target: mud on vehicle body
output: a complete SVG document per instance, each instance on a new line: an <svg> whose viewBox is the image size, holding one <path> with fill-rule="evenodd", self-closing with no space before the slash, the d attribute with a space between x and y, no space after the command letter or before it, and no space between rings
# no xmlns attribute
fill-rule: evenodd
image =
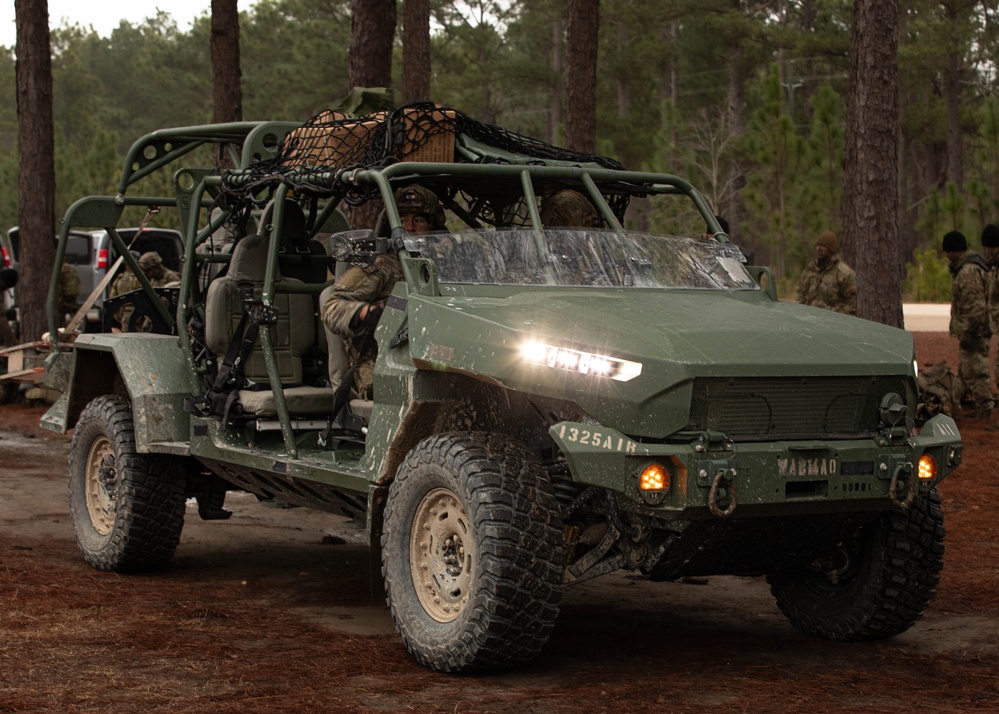
<svg viewBox="0 0 999 714"><path fill-rule="evenodd" d="M913 420L917 397L912 336L904 331L776 299L768 269L746 265L695 188L676 176L626 171L607 158L582 156L421 104L414 109L443 118L426 141L447 146L447 162L421 162L412 108L355 120L328 116L307 125L268 122L163 130L135 143L117 197L91 197L70 208L63 232L81 224L113 231L123 206L151 204L127 190L149 172L172 165L202 143L223 144L235 158L233 171L180 168L173 203L186 227L183 277L173 314L145 285L158 328L149 334L84 334L51 361L64 393L42 422L55 430L75 429L70 470L72 513L83 555L97 568L120 571L156 566L170 557L180 538L184 498L195 497L201 518L226 518L225 494L233 489L327 511L364 523L381 566L392 616L413 657L431 668L458 672L516 666L538 655L553 627L565 587L624 568L657 580L721 574L767 576L782 612L806 634L842 640L882 639L904 631L919 618L933 596L943 558L943 522L935 486L960 463L962 444L952 419L939 414L917 430ZM403 273L377 325L373 401L343 399L328 366L342 356L319 322L320 295L343 269L387 253L398 255ZM402 227L393 191L414 182L436 192L448 213L448 230L410 236ZM538 213L542 197L568 187L585 195L600 214L599 227L544 227ZM643 215L687 216L688 237L627 229L629 207L644 203ZM372 201L384 208L375 230L352 229L345 217ZM357 130L372 130L361 156L354 141L344 167L325 158Z"/></svg>

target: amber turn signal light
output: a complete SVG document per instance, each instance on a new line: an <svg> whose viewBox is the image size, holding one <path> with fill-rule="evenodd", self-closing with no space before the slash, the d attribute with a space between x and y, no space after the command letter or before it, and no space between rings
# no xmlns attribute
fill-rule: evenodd
<svg viewBox="0 0 999 714"><path fill-rule="evenodd" d="M664 465L657 463L651 463L644 468L641 473L639 479L639 489L644 492L657 492L667 491L670 486L670 477L669 472Z"/></svg>
<svg viewBox="0 0 999 714"><path fill-rule="evenodd" d="M927 480L934 479L937 475L937 465L935 460L930 454L925 454L920 457L918 464L918 476L920 480Z"/></svg>

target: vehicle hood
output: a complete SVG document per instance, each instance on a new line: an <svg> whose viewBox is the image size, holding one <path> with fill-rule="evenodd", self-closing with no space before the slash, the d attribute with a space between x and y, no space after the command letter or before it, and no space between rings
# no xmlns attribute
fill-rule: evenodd
<svg viewBox="0 0 999 714"><path fill-rule="evenodd" d="M528 291L507 297L410 297L410 350L416 363L436 369L455 370L494 380L515 389L573 401L602 423L639 435L661 437L686 425L691 386L697 377L780 377L912 375L913 337L901 329L794 303L775 302L758 292L615 290L561 290ZM525 363L519 348L529 340L642 363L641 374L626 382Z"/></svg>

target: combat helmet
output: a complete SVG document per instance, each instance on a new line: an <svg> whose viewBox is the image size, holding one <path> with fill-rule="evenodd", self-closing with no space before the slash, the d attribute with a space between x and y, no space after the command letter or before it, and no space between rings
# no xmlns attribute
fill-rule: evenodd
<svg viewBox="0 0 999 714"><path fill-rule="evenodd" d="M144 271L157 267L162 265L162 258L157 252L153 251L145 252L139 257L138 262L139 267Z"/></svg>
<svg viewBox="0 0 999 714"><path fill-rule="evenodd" d="M559 227L598 227L602 225L598 212L588 198L579 192L569 189L563 189L542 198L540 218L543 225L550 228Z"/></svg>
<svg viewBox="0 0 999 714"><path fill-rule="evenodd" d="M431 225L431 230L439 230L444 228L445 222L444 210L439 198L434 192L425 187L414 184L399 189L394 193L395 202L400 214L412 213L421 214L427 217Z"/></svg>

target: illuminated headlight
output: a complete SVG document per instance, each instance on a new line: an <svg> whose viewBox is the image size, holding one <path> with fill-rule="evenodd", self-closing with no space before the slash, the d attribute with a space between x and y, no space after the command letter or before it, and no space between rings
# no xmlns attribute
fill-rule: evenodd
<svg viewBox="0 0 999 714"><path fill-rule="evenodd" d="M551 346L536 342L528 342L522 346L521 353L524 360L531 364L536 364L578 373L610 378L620 381L628 381L640 375L643 366L639 363L581 351Z"/></svg>
<svg viewBox="0 0 999 714"><path fill-rule="evenodd" d="M914 376L918 379L919 373L918 366L918 362L916 358L913 358L913 367L914 373L913 371Z"/></svg>

